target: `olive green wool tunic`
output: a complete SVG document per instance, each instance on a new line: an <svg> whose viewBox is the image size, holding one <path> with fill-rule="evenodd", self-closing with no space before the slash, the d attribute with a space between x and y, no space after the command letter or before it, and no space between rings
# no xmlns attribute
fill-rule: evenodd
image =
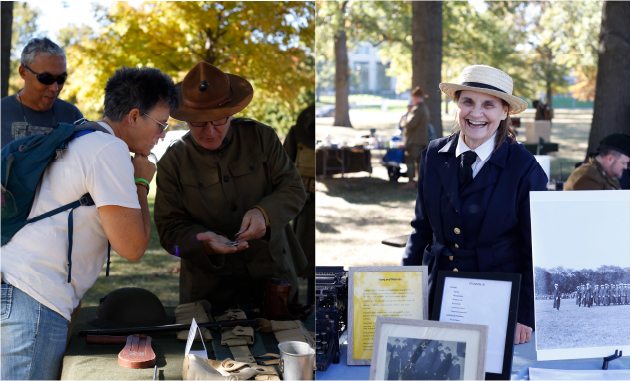
<svg viewBox="0 0 631 381"><path fill-rule="evenodd" d="M291 299L297 295L298 286L296 274L306 266L306 258L288 223L297 216L306 200L306 195L300 175L285 151L275 131L270 127L250 119L234 118L221 146L215 150L209 150L200 146L189 132L171 146L158 163L154 218L162 247L171 254L181 258L180 289L180 304L206 299L220 305L247 302L249 298L260 305L265 279L278 276L292 285ZM266 236L261 239L249 241L249 248L232 254L218 254L207 251L202 241L195 239L198 233L210 231L232 238L239 230L244 214L255 206L263 209L269 223Z"/></svg>

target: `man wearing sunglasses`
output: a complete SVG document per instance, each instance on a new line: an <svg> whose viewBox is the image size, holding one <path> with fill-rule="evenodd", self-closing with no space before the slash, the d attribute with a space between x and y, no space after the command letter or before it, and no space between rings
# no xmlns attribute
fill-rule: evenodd
<svg viewBox="0 0 631 381"><path fill-rule="evenodd" d="M298 295L297 273L306 267L306 258L289 224L299 213L307 198L299 172L286 153L277 135L273 129L254 120L232 116L247 107L253 96L253 87L245 78L224 72L212 65L203 62L196 65L179 85L181 91L177 109L171 112L171 117L188 123L190 132L171 145L158 163L154 217L161 244L171 254L181 258L180 286L180 304L207 300L217 309L238 304L253 304L260 307L266 279L273 277L280 278L292 285L290 299Z"/></svg>
<svg viewBox="0 0 631 381"><path fill-rule="evenodd" d="M13 140L26 136L49 132L58 122L71 123L82 118L82 114L76 106L57 98L67 79L66 60L64 51L56 44L47 38L33 38L25 47L22 52L19 73L24 82L24 88L14 95L7 96L0 101L1 113L1 146L3 147Z"/></svg>

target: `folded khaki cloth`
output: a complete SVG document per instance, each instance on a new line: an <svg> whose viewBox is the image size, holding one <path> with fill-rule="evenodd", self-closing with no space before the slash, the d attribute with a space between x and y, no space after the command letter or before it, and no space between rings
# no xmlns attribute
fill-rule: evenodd
<svg viewBox="0 0 631 381"><path fill-rule="evenodd" d="M191 324L194 317L197 324L210 322L209 315L211 308L211 304L206 300L196 302L183 304L181 304L174 310L176 319L175 324ZM200 327L200 330L203 336L203 341L209 341L213 338L210 332L207 328ZM185 330L177 332L177 340L187 341L189 330ZM200 341L199 332L196 332L195 341Z"/></svg>
<svg viewBox="0 0 631 381"><path fill-rule="evenodd" d="M183 380L246 380L250 379L261 380L280 380L273 366L258 366L253 367L249 364L227 359L221 362L214 360L207 360L193 354L189 354L184 360L183 367Z"/></svg>

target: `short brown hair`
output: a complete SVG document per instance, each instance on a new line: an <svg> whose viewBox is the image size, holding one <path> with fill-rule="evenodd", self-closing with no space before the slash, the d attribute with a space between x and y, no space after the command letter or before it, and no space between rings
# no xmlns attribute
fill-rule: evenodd
<svg viewBox="0 0 631 381"><path fill-rule="evenodd" d="M510 145L514 144L516 141L516 134L512 127L510 115L507 114L506 119L500 121L497 131L493 152L497 151L507 138L510 138ZM454 94L454 102L458 103L461 91L456 91ZM508 107L510 110L510 105L504 100L500 98L502 102L502 105ZM459 129L458 122L456 124L457 129Z"/></svg>
<svg viewBox="0 0 631 381"><path fill-rule="evenodd" d="M412 90L411 94L412 96L423 97L424 95L424 94L420 87L418 86Z"/></svg>

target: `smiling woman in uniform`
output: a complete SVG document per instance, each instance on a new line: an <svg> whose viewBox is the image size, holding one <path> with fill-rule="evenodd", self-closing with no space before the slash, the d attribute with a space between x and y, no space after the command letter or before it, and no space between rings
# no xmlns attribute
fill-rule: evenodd
<svg viewBox="0 0 631 381"><path fill-rule="evenodd" d="M522 275L515 344L529 342L534 324L534 304L529 191L547 190L547 177L535 159L516 139L515 132L510 128L509 115L520 113L528 107L525 101L512 95L513 81L509 75L497 69L482 65L472 65L463 70L457 83L440 83L439 88L457 103L457 131L450 136L432 141L422 154L419 171L418 190L414 219L411 224L414 230L408 241L402 261L403 265L428 265L430 293L429 308L431 313L438 270L479 272L497 272L518 273Z"/></svg>

